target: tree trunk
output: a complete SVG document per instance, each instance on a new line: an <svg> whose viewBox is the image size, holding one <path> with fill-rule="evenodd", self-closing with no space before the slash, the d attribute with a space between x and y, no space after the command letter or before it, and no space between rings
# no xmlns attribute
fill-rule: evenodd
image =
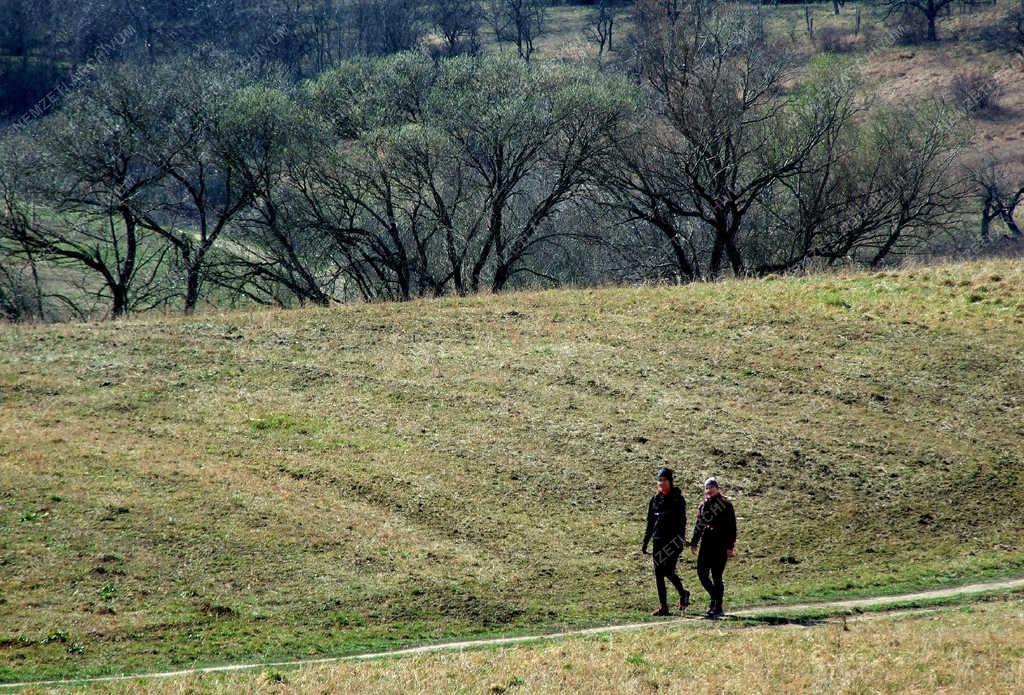
<svg viewBox="0 0 1024 695"><path fill-rule="evenodd" d="M870 263L870 268L875 268L883 262L901 236L902 229L898 227L891 231L886 241L878 251Z"/></svg>
<svg viewBox="0 0 1024 695"><path fill-rule="evenodd" d="M200 281L200 271L201 263L195 262L189 268L187 274L184 312L187 316L193 314L199 297Z"/></svg>
<svg viewBox="0 0 1024 695"><path fill-rule="evenodd" d="M403 253L400 259L399 266L397 270L397 276L399 284L400 300L407 301L411 299L411 281L409 269L406 257Z"/></svg>
<svg viewBox="0 0 1024 695"><path fill-rule="evenodd" d="M39 320L45 320L42 284L38 272L38 268L33 253L27 244L22 244L28 260L33 281L34 289L34 297L36 304L36 308Z"/></svg>
<svg viewBox="0 0 1024 695"><path fill-rule="evenodd" d="M449 233L448 246L448 251L449 261L451 265L452 279L457 295L461 296L465 296L466 292L463 263L457 252L455 251L453 240Z"/></svg>
<svg viewBox="0 0 1024 695"><path fill-rule="evenodd" d="M714 279L718 277L721 271L721 267L723 258L724 244L724 239L720 232L716 234L708 269L708 279Z"/></svg>
<svg viewBox="0 0 1024 695"><path fill-rule="evenodd" d="M1009 229L1013 237L1018 238L1024 236L1020 227L1014 217L1014 210L1004 209L1002 217L1005 223Z"/></svg>
<svg viewBox="0 0 1024 695"><path fill-rule="evenodd" d="M726 252L735 276L740 277L745 274L745 265L743 261L742 256L737 247L735 241L735 236L731 236L726 241Z"/></svg>
<svg viewBox="0 0 1024 695"><path fill-rule="evenodd" d="M695 275L693 267L680 240L678 232L671 223L657 216L653 222L665 235L671 246L675 259L678 273L681 281L688 281L693 280Z"/></svg>
<svg viewBox="0 0 1024 695"><path fill-rule="evenodd" d="M981 217L981 227L980 234L982 242L986 244L990 243L990 236L991 222L994 216L992 212L991 200L986 200L984 206Z"/></svg>
<svg viewBox="0 0 1024 695"><path fill-rule="evenodd" d="M118 282L110 283L112 292L114 296L112 314L114 319L128 314L128 302L129 284L134 274L138 242L136 220L133 213L126 204L121 204L120 211L125 227L125 239L126 251L124 260L121 268L117 269L120 277Z"/></svg>
<svg viewBox="0 0 1024 695"><path fill-rule="evenodd" d="M670 242L672 246L680 279L682 281L688 281L693 280L694 274L692 266L681 243L677 235L670 238Z"/></svg>
<svg viewBox="0 0 1024 695"><path fill-rule="evenodd" d="M506 287L507 283L511 277L511 270L508 264L502 263L496 268L494 277L492 281L492 292L497 293L501 292Z"/></svg>
<svg viewBox="0 0 1024 695"><path fill-rule="evenodd" d="M111 317L115 319L121 318L128 315L128 288L122 283L115 283L110 286L113 298L111 313Z"/></svg>
<svg viewBox="0 0 1024 695"><path fill-rule="evenodd" d="M504 263L502 256L502 237L504 197L499 195L491 204L491 211L488 229L488 237L471 271L471 279L470 288L473 293L479 292L481 275L492 247L494 248L499 269Z"/></svg>

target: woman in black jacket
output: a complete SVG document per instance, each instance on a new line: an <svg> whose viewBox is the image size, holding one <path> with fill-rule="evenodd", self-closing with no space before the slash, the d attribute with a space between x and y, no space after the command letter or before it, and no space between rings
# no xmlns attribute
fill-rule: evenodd
<svg viewBox="0 0 1024 695"><path fill-rule="evenodd" d="M682 493L673 483L673 470L666 468L658 470L658 493L651 498L648 509L647 522L642 548L644 554L648 554L648 545L653 539L653 554L654 570L660 604L653 616L669 616L665 578L669 580L678 592L680 599L679 606L681 611L689 605L689 592L685 590L677 573L676 568L679 557L686 545L686 505Z"/></svg>
<svg viewBox="0 0 1024 695"><path fill-rule="evenodd" d="M715 478L709 478L705 483L705 498L698 507L697 518L691 542L691 549L697 556L697 573L701 583L710 596L710 605L705 617L716 619L724 616L724 590L723 573L728 560L734 556L737 531L735 511L732 503L721 494L718 482Z"/></svg>

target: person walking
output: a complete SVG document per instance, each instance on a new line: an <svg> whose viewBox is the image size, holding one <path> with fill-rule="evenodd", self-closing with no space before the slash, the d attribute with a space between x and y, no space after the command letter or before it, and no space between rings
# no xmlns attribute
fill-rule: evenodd
<svg viewBox="0 0 1024 695"><path fill-rule="evenodd" d="M723 600L724 596L723 574L727 561L733 557L737 532L735 512L732 503L721 494L718 482L715 478L710 478L705 481L705 496L698 508L696 521L690 545L692 553L697 554L697 570L698 578L710 597L710 605L705 617L716 619L724 616Z"/></svg>
<svg viewBox="0 0 1024 695"><path fill-rule="evenodd" d="M648 555L648 546L653 539L653 562L660 607L651 615L666 616L670 614L667 601L666 578L670 581L678 593L680 610L684 610L689 604L690 594L684 587L676 571L678 559L685 547L686 519L686 502L681 492L673 483L673 470L662 467L657 474L658 491L649 501L646 526L641 552Z"/></svg>

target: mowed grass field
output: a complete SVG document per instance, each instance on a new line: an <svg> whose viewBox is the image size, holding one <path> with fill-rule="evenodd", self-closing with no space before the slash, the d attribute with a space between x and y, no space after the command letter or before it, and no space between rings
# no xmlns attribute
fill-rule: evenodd
<svg viewBox="0 0 1024 695"><path fill-rule="evenodd" d="M555 693L582 692L634 694L655 692L795 694L842 693L918 693L923 694L977 692L1011 695L1024 691L1024 601L1016 600L909 614L874 616L865 619L812 626L760 627L688 624L666 628L573 638L556 643L303 667L299 669L268 669L238 674L192 676L162 680L121 682L92 688L89 692L173 695L188 693Z"/></svg>
<svg viewBox="0 0 1024 695"><path fill-rule="evenodd" d="M686 286L537 292L393 304L138 318L117 323L0 326L0 680L74 676L231 661L356 652L436 639L516 633L643 618L655 603L650 561L639 549L654 472L660 465L674 466L693 513L703 478L716 474L736 506L741 530L737 556L728 569L728 607L897 591L1024 572L1024 268L1020 261L988 261L881 272L733 281ZM697 589L690 559L681 567L686 584Z"/></svg>

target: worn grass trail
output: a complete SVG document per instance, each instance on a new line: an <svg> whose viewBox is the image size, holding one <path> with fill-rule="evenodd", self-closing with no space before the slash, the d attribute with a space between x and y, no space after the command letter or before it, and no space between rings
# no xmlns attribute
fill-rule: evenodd
<svg viewBox="0 0 1024 695"><path fill-rule="evenodd" d="M205 674L243 671L270 668L286 668L328 664L348 661L399 657L447 651L510 646L526 643L556 640L571 637L670 627L682 621L700 620L692 615L669 620L634 622L555 632L425 644L401 649L339 656L279 661L239 663L171 670L77 679L16 682L0 684L0 689L76 686L134 680L176 678ZM758 606L730 611L729 618L754 618L767 614L781 616L802 614L812 610L818 616L842 614L850 610L883 609L887 606L900 605L958 597L969 597L988 593L1024 589L1024 577L990 582L981 582L939 589L865 598L770 606Z"/></svg>

